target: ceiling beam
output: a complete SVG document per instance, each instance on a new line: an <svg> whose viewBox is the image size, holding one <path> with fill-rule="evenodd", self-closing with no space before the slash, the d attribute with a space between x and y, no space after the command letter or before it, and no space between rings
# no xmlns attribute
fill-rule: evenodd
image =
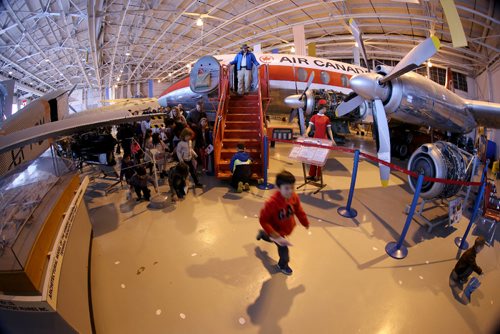
<svg viewBox="0 0 500 334"><path fill-rule="evenodd" d="M5 1L6 2L3 2L9 14L15 21L18 25L17 27L21 32L25 34L26 37L30 42L42 55L44 59L48 59L48 57L38 44L38 43L35 42L26 28L19 18L13 10L9 2ZM52 65L56 72L60 74L67 82L71 84L71 81L67 78L64 75L59 69L57 66L56 66L51 62L49 63Z"/></svg>

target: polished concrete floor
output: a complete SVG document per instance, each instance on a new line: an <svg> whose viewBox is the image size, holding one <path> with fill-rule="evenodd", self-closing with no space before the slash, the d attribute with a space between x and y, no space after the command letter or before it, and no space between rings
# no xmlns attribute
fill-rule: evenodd
<svg viewBox="0 0 500 334"><path fill-rule="evenodd" d="M92 304L97 333L319 333L492 333L500 318L500 247L497 242L480 253L477 260L486 274L480 278L482 284L469 303L449 283L449 274L456 261L457 249L452 239L462 235L468 222L465 217L454 227L438 227L431 233L414 221L406 239L409 249L408 257L400 261L386 256L384 246L399 237L406 217L404 209L412 197L404 177L395 173L388 188L379 188L378 167L364 160L360 162L353 207L360 213L352 220L337 215L337 208L346 203L351 174L352 156L334 152L328 161L325 174L326 188L316 195L311 193L316 189L310 185L298 192L311 222L310 231L298 226L292 235L291 263L294 273L290 278L276 271L276 246L254 239L259 226L257 217L264 201L273 193L252 187L251 193L236 194L229 190L227 185L209 177L203 177L205 189L191 190L186 200L159 210L148 208L147 203L126 199L126 190L118 190L105 196L102 190L108 185L106 181L96 179L87 193L87 201L94 227L91 267ZM279 144L271 151L270 179L283 168L292 171L301 182L302 166L286 158L291 146ZM373 151L373 141L353 141L367 151ZM159 190L166 192L169 186L161 186Z"/></svg>

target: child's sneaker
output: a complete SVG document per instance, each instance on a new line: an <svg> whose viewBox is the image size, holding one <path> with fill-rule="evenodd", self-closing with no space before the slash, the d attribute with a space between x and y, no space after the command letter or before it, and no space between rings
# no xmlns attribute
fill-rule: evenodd
<svg viewBox="0 0 500 334"><path fill-rule="evenodd" d="M238 193L242 193L243 191L243 182L239 182L238 185L236 192Z"/></svg>
<svg viewBox="0 0 500 334"><path fill-rule="evenodd" d="M279 264L277 266L280 271L284 274L289 276L293 274L293 270L287 265L287 266L282 268Z"/></svg>
<svg viewBox="0 0 500 334"><path fill-rule="evenodd" d="M245 191L249 191L250 190L250 186L249 183L245 183L243 187L244 192Z"/></svg>
<svg viewBox="0 0 500 334"><path fill-rule="evenodd" d="M265 231L261 229L260 231L259 229L257 236L256 235L256 240L258 240L258 241L262 239L263 239L263 238Z"/></svg>

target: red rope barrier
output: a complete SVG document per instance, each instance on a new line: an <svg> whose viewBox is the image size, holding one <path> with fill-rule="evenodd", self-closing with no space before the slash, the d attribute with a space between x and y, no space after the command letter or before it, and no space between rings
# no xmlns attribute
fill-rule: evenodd
<svg viewBox="0 0 500 334"><path fill-rule="evenodd" d="M310 143L300 142L289 140L285 140L272 138L271 141L292 144L309 147L313 147L324 148L335 151L339 151L347 153L354 153L357 149L353 149L336 146L327 146ZM401 172L412 177L417 178L418 174L417 172L408 170L391 163L381 160L376 157L366 153L360 152L360 155L370 160L384 165L390 168ZM473 182L454 180L424 176L424 181L431 182L436 182L445 184L449 184L467 186L480 186L482 182Z"/></svg>

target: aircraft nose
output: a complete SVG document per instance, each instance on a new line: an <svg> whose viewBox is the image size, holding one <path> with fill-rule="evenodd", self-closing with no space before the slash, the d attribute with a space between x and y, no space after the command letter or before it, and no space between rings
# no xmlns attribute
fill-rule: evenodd
<svg viewBox="0 0 500 334"><path fill-rule="evenodd" d="M380 76L374 73L364 73L353 76L350 80L350 85L353 91L363 98L368 100L379 99L383 100L387 99L389 94L389 90L387 86L378 84L378 79Z"/></svg>
<svg viewBox="0 0 500 334"><path fill-rule="evenodd" d="M362 97L369 100L373 99L375 94L374 93L375 90L373 86L376 81L368 75L364 74L360 74L353 76L350 80L350 85L353 91Z"/></svg>
<svg viewBox="0 0 500 334"><path fill-rule="evenodd" d="M301 95L299 94L295 95L293 95L287 96L284 100L285 105L293 109L302 108L304 104L304 102L299 100Z"/></svg>

